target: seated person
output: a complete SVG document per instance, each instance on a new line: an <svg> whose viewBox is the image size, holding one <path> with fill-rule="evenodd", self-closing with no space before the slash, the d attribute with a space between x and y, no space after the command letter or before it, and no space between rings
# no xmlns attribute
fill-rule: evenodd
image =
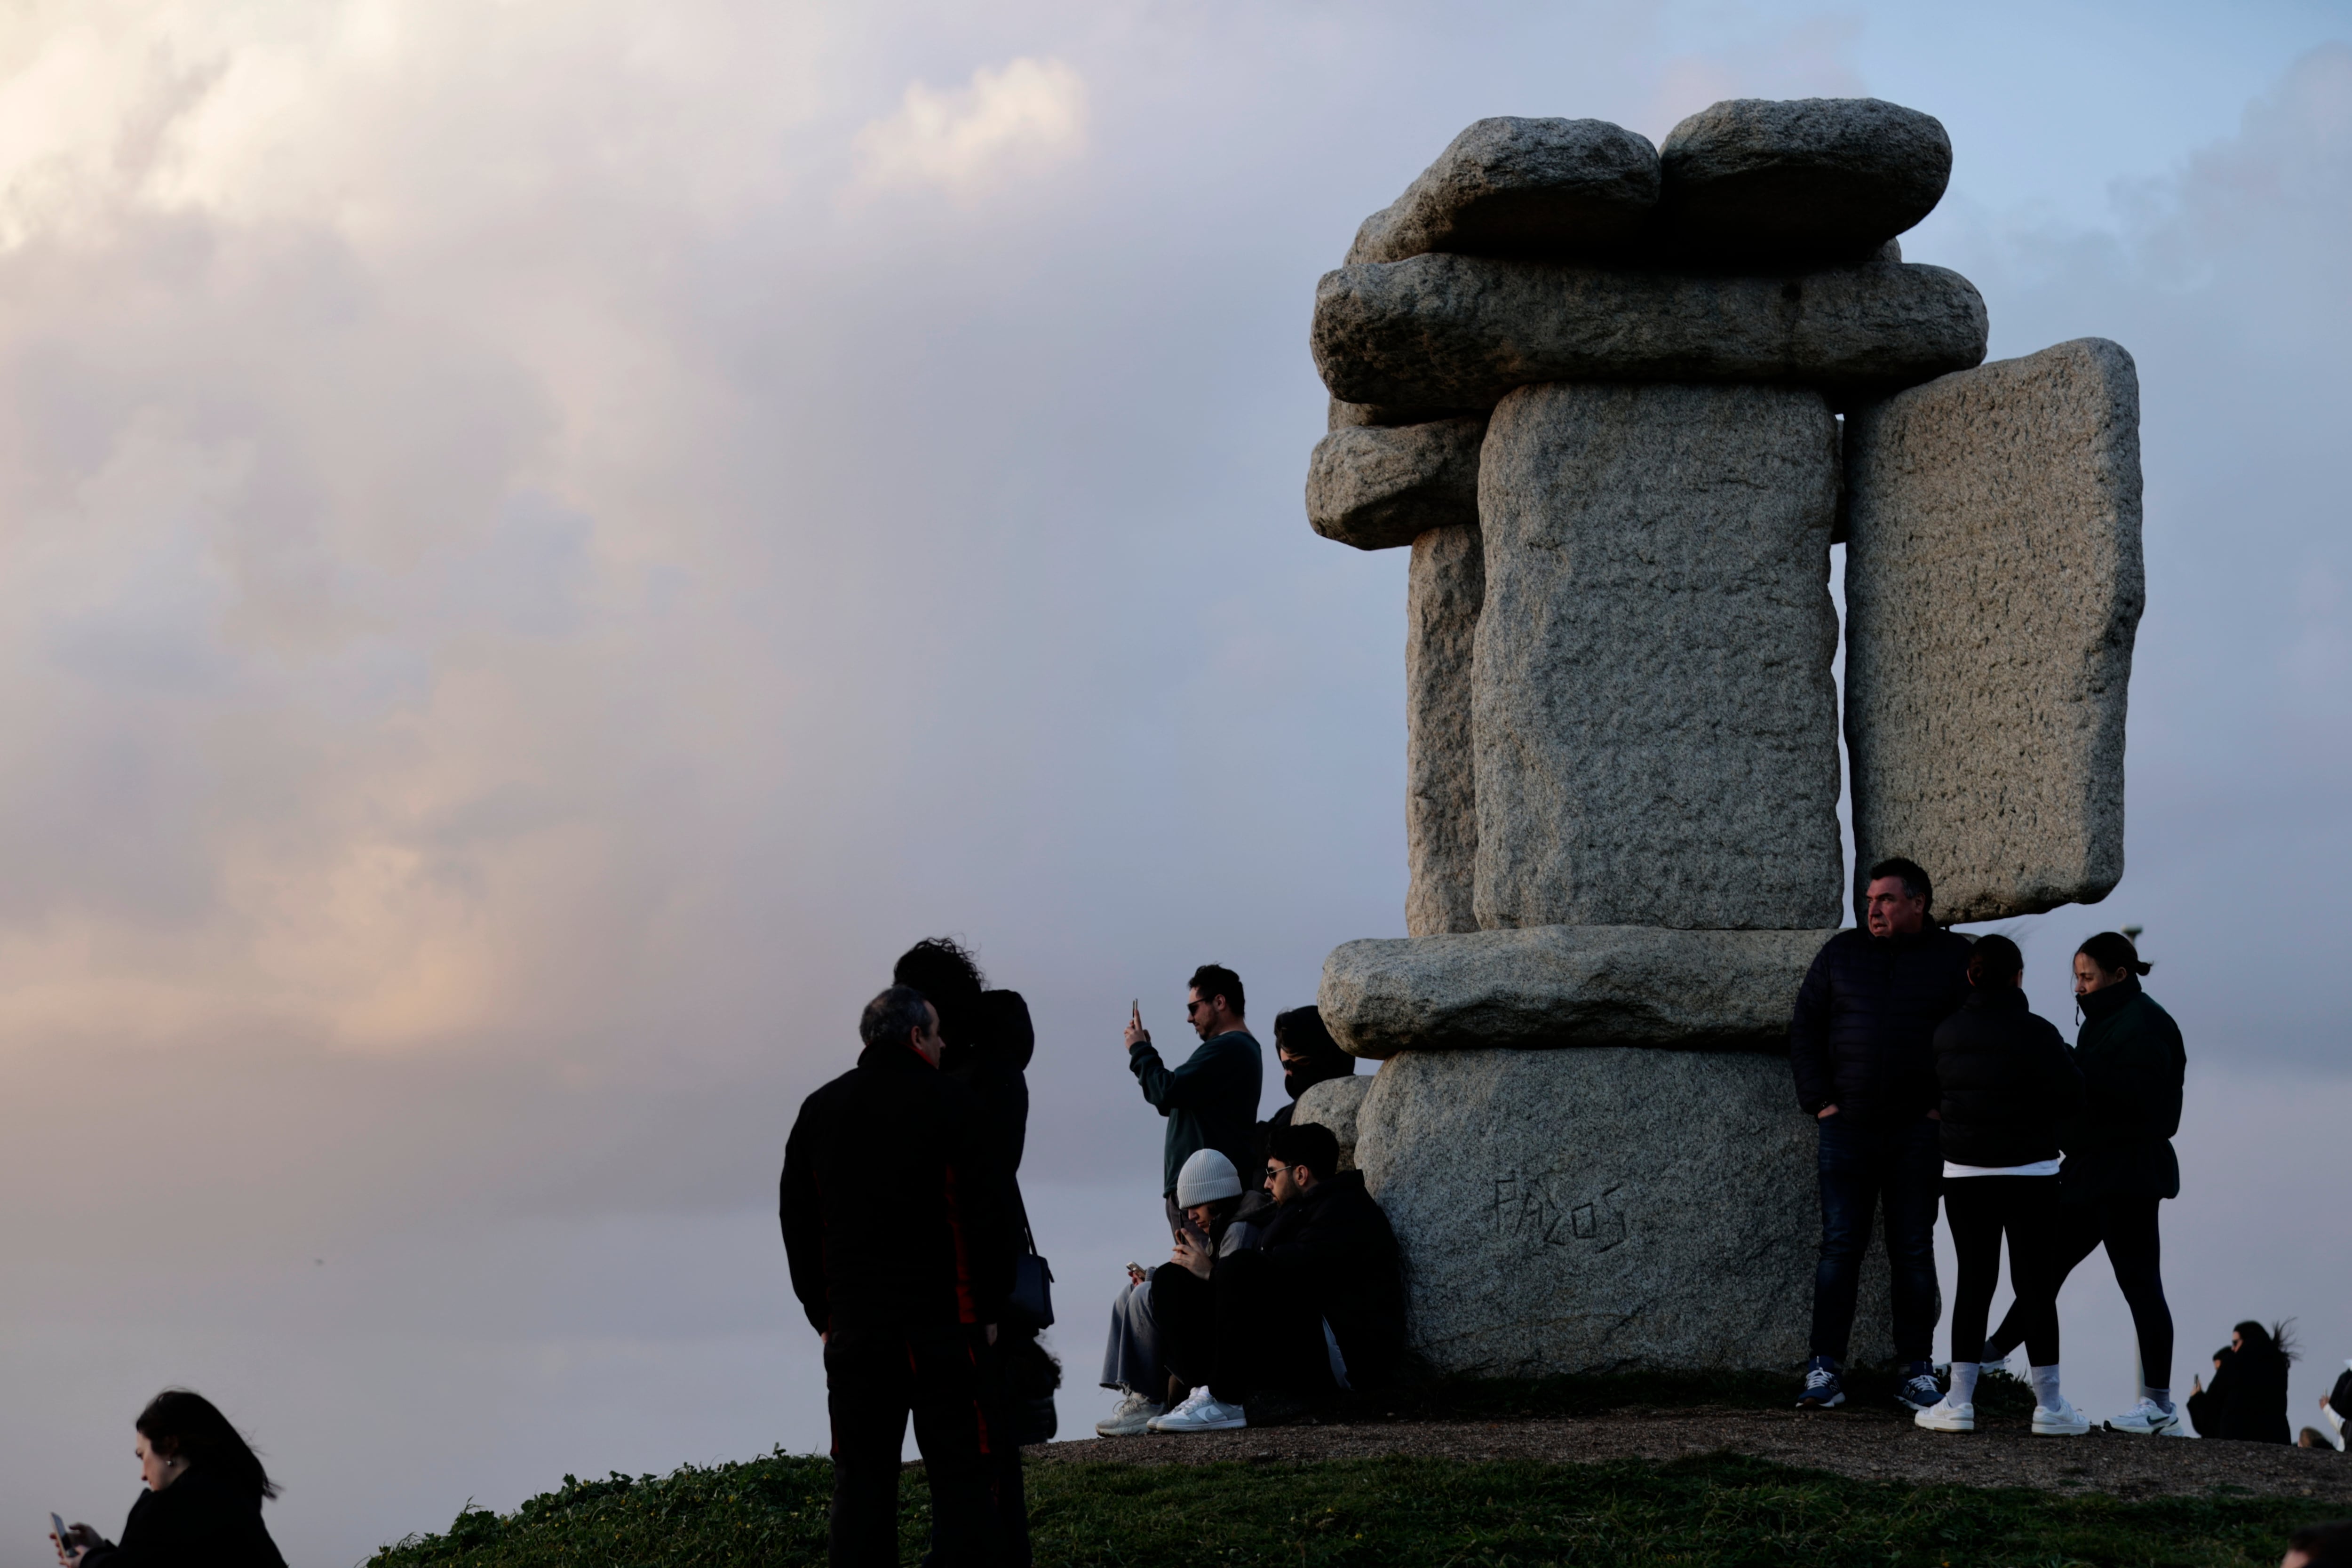
<svg viewBox="0 0 2352 1568"><path fill-rule="evenodd" d="M1357 1172L1338 1173L1336 1139L1328 1127L1292 1125L1273 1134L1266 1188L1276 1205L1255 1247L1214 1256L1181 1240L1175 1261L1154 1275L1155 1297L1169 1363L1192 1392L1176 1408L1147 1423L1156 1432L1221 1430L1246 1426L1245 1405L1256 1392L1266 1391L1314 1405L1328 1403L1340 1389L1378 1387L1394 1375L1403 1343L1403 1300L1398 1251L1391 1229Z"/></svg>
<svg viewBox="0 0 2352 1568"><path fill-rule="evenodd" d="M1130 1263L1130 1283L1115 1303L1100 1384L1121 1391L1122 1399L1110 1416L1097 1424L1097 1434L1107 1436L1139 1435L1148 1430L1147 1422L1166 1411L1171 1377L1153 1307L1153 1279ZM1201 1254L1207 1261L1257 1245L1270 1201L1263 1192L1244 1193L1237 1172L1223 1152L1204 1148L1189 1156L1180 1173L1176 1196L1186 1229L1178 1236L1177 1260L1193 1242L1206 1243ZM1192 1277L1173 1259L1158 1272L1181 1272L1189 1283Z"/></svg>
<svg viewBox="0 0 2352 1568"><path fill-rule="evenodd" d="M2352 1422L2352 1360L2347 1360L2345 1372L2339 1373L2329 1394L2320 1395L2319 1403L2326 1424L2324 1427L2303 1427L2298 1437L2298 1446L2307 1448L2323 1447L2346 1451L2352 1439L2347 1436L2347 1422Z"/></svg>
<svg viewBox="0 0 2352 1568"><path fill-rule="evenodd" d="M1315 1085L1334 1079L1354 1076L1358 1060L1337 1045L1314 1005L1277 1013L1274 1022L1274 1038L1287 1100L1255 1128L1258 1163L1262 1168L1268 1158L1272 1132L1290 1124L1299 1097Z"/></svg>

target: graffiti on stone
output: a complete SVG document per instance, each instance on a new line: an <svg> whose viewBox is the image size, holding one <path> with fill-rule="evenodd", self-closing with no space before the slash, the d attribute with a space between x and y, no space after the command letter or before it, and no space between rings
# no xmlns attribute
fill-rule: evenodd
<svg viewBox="0 0 2352 1568"><path fill-rule="evenodd" d="M1497 1237L1553 1246L1587 1245L1595 1252L1608 1250L1628 1239L1628 1225L1622 1201L1623 1184L1612 1184L1593 1195L1571 1173L1553 1172L1534 1175L1513 1173L1493 1176L1489 1218Z"/></svg>

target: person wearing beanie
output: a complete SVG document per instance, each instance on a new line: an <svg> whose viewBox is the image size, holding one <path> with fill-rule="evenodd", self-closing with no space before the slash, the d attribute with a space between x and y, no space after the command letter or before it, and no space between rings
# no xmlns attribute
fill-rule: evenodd
<svg viewBox="0 0 2352 1568"><path fill-rule="evenodd" d="M1181 1265L1190 1241L1202 1241L1213 1275L1216 1261L1257 1245L1270 1202L1262 1192L1246 1194L1233 1163L1213 1148L1195 1151L1180 1169L1173 1198L1181 1209L1182 1229L1171 1261L1149 1275L1131 1264L1129 1284L1115 1302L1100 1384L1122 1394L1112 1415L1096 1425L1099 1436L1138 1436L1169 1408L1171 1369L1160 1303L1181 1323L1187 1307L1197 1308L1195 1275Z"/></svg>
<svg viewBox="0 0 2352 1568"><path fill-rule="evenodd" d="M1180 1433L1243 1427L1250 1405L1302 1403L1308 1408L1328 1405L1342 1389L1376 1387L1392 1378L1403 1346L1403 1300L1398 1248L1389 1224L1357 1172L1339 1173L1337 1139L1326 1126L1295 1124L1276 1133L1266 1167L1266 1190L1276 1205L1256 1245L1211 1260L1180 1244L1176 1265L1161 1268L1171 1362L1192 1391L1178 1406L1147 1423L1151 1432Z"/></svg>

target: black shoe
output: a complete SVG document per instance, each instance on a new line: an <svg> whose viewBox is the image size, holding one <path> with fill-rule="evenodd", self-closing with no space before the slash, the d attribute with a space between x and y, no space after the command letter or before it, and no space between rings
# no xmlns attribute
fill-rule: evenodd
<svg viewBox="0 0 2352 1568"><path fill-rule="evenodd" d="M1832 1408L1843 1403L1845 1397L1835 1362L1825 1356L1814 1356L1808 1363L1804 1391L1797 1404L1800 1410L1818 1410Z"/></svg>

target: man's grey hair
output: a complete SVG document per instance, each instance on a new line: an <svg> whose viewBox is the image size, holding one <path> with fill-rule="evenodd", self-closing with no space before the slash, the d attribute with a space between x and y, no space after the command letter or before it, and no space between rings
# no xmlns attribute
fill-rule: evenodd
<svg viewBox="0 0 2352 1568"><path fill-rule="evenodd" d="M879 993L865 1007L859 1025L860 1038L867 1047L888 1042L907 1044L911 1034L926 1027L929 1004L923 993L910 986L892 986Z"/></svg>

